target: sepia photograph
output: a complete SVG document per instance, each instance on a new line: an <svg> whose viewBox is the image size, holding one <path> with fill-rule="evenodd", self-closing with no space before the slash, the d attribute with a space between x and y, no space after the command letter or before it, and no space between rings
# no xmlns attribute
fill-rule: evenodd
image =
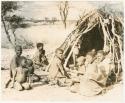
<svg viewBox="0 0 125 103"><path fill-rule="evenodd" d="M108 0L99 1L95 0L91 1L84 0L84 1L36 1L12 1L6 1L2 0L1 3L1 71L1 100L4 101L67 101L65 102L74 101L76 102L81 101L94 101L101 102L99 101L109 102L114 103L112 102L123 103L123 81L124 43L124 6L123 1L113 0L106 1Z"/></svg>

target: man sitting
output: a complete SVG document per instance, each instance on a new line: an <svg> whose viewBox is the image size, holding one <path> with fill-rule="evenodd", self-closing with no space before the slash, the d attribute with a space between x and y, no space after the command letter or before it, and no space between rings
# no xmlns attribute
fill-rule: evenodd
<svg viewBox="0 0 125 103"><path fill-rule="evenodd" d="M103 71L103 68L98 68L98 64L94 63L93 59L94 61L94 58L93 53L89 52L90 53L87 53L86 57L85 66L86 70L84 74L83 78L80 79L80 84L79 91L81 95L88 96L92 96L97 95L103 92L104 89L103 89L102 85L105 85L105 80L106 82L104 75L102 71ZM102 60L103 55L101 53L101 57L100 59ZM97 54L98 56L98 53ZM105 74L105 71L104 72Z"/></svg>
<svg viewBox="0 0 125 103"><path fill-rule="evenodd" d="M34 56L33 58L34 68L36 69L40 69L44 71L46 66L49 64L47 59L45 55L45 50L42 48L44 47L43 43L37 43L36 47L37 45L37 51Z"/></svg>
<svg viewBox="0 0 125 103"><path fill-rule="evenodd" d="M62 60L63 56L62 58L63 50L59 49L56 49L55 54L56 52L54 59L51 64L49 68L49 76L50 84L52 85L56 85L56 84L60 86L62 86L64 83L67 76L68 78L68 75L65 70L63 66L63 58Z"/></svg>
<svg viewBox="0 0 125 103"><path fill-rule="evenodd" d="M9 77L10 75L9 80L8 78L6 85L5 83L5 88L7 88L12 80L12 79L17 67L19 67L21 58L22 58L21 53L22 55L22 47L19 45L18 44L15 48L15 54L10 63L10 73Z"/></svg>
<svg viewBox="0 0 125 103"><path fill-rule="evenodd" d="M27 61L25 57L22 57L20 63L19 67L15 68L15 72L13 74L12 83L12 87L16 88L15 89L20 91L25 89L26 90L31 89L31 86L29 80L28 82L29 75L28 71L29 73L29 71L27 67L26 68L26 63Z"/></svg>
<svg viewBox="0 0 125 103"><path fill-rule="evenodd" d="M36 74L34 72L34 68L33 61L31 59L27 59L27 63L26 67L28 68L29 72L29 76L30 82L36 82L40 81L40 77Z"/></svg>

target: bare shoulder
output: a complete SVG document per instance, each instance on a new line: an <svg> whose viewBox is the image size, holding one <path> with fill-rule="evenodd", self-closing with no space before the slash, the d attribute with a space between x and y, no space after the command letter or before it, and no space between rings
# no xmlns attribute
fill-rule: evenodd
<svg viewBox="0 0 125 103"><path fill-rule="evenodd" d="M55 57L53 61L54 63L59 64L63 62L57 57Z"/></svg>

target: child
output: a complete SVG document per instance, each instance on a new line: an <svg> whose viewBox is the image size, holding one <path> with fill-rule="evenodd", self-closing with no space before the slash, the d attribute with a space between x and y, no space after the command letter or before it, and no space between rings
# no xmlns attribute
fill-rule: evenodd
<svg viewBox="0 0 125 103"><path fill-rule="evenodd" d="M72 72L71 75L71 81L70 88L71 92L78 92L78 88L79 86L80 80L84 74L85 72L85 65L84 67L85 58L82 56L78 58L77 61L77 70L73 71L75 70L71 71Z"/></svg>
<svg viewBox="0 0 125 103"><path fill-rule="evenodd" d="M77 59L78 72L78 76L83 75L84 75L85 71L85 57L81 56Z"/></svg>
<svg viewBox="0 0 125 103"><path fill-rule="evenodd" d="M43 48L44 44L43 46L43 43L37 43L36 47L37 45L37 51L34 56L33 58L34 66L35 69L39 69L39 68L43 70L45 70L45 67L49 64L47 59L45 55L45 50Z"/></svg>
<svg viewBox="0 0 125 103"><path fill-rule="evenodd" d="M12 80L13 76L14 73L16 68L19 67L20 63L20 60L22 56L21 57L22 51L22 47L18 45L15 47L15 55L11 61L10 66L10 73L9 77L10 75L9 79L5 85L5 88L7 88Z"/></svg>
<svg viewBox="0 0 125 103"><path fill-rule="evenodd" d="M40 81L40 77L34 73L34 69L33 62L31 59L27 59L27 67L29 71L29 74L30 78L29 78L31 82L36 82Z"/></svg>
<svg viewBox="0 0 125 103"><path fill-rule="evenodd" d="M71 73L73 77L74 75L75 77L83 75L85 71L85 65L84 67L85 59L83 56L80 56L77 60L77 65L76 70L70 70Z"/></svg>
<svg viewBox="0 0 125 103"><path fill-rule="evenodd" d="M90 64L93 63L94 59L94 55L95 56L92 52L88 52L86 55L85 65L86 67Z"/></svg>
<svg viewBox="0 0 125 103"><path fill-rule="evenodd" d="M94 57L92 53L90 52L91 53L87 53L86 58L86 66L85 64L86 70L84 74L83 78L81 78L80 82L79 91L81 95L88 96L92 96L97 95L103 92L103 88L104 90L103 86L102 86L105 80L106 79L102 77L104 76L101 70L100 69L99 67L98 69L98 64L94 63L93 61ZM97 60L99 61L103 59L103 56L97 53L98 57L97 55Z"/></svg>
<svg viewBox="0 0 125 103"><path fill-rule="evenodd" d="M15 89L20 91L24 89L27 90L31 88L30 85L30 83L28 83L27 78L29 77L28 73L29 75L29 71L27 67L26 69L26 58L24 57L22 57L20 62L20 66L15 69L15 72L13 76L12 83L12 87L16 88Z"/></svg>
<svg viewBox="0 0 125 103"><path fill-rule="evenodd" d="M63 62L62 58L64 57L62 57L63 51L64 50L62 50L58 48L57 50L56 48L55 54L56 52L55 57L50 66L49 71L49 79L51 84L54 85L58 83L56 82L60 83L58 81L62 82L67 76L68 78L68 75L65 70L63 66L62 60Z"/></svg>

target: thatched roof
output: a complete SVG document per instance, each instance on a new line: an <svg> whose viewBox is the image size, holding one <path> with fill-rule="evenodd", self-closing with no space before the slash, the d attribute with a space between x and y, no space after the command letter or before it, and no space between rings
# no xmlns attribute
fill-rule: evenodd
<svg viewBox="0 0 125 103"><path fill-rule="evenodd" d="M60 48L64 50L67 45L69 40L70 40L71 44L72 44L79 35L83 34L83 33L87 28L88 32L90 30L92 30L92 28L99 24L100 24L100 18L106 19L107 16L109 16L109 14L105 13L100 10L96 10L92 11L88 13L84 16L83 15L82 20L78 20L77 23L78 23L76 27L76 29L71 32L63 43L60 47ZM115 21L115 25L116 31L118 35L123 35L123 27L121 19L120 18L122 17L115 17L117 16L113 17Z"/></svg>

